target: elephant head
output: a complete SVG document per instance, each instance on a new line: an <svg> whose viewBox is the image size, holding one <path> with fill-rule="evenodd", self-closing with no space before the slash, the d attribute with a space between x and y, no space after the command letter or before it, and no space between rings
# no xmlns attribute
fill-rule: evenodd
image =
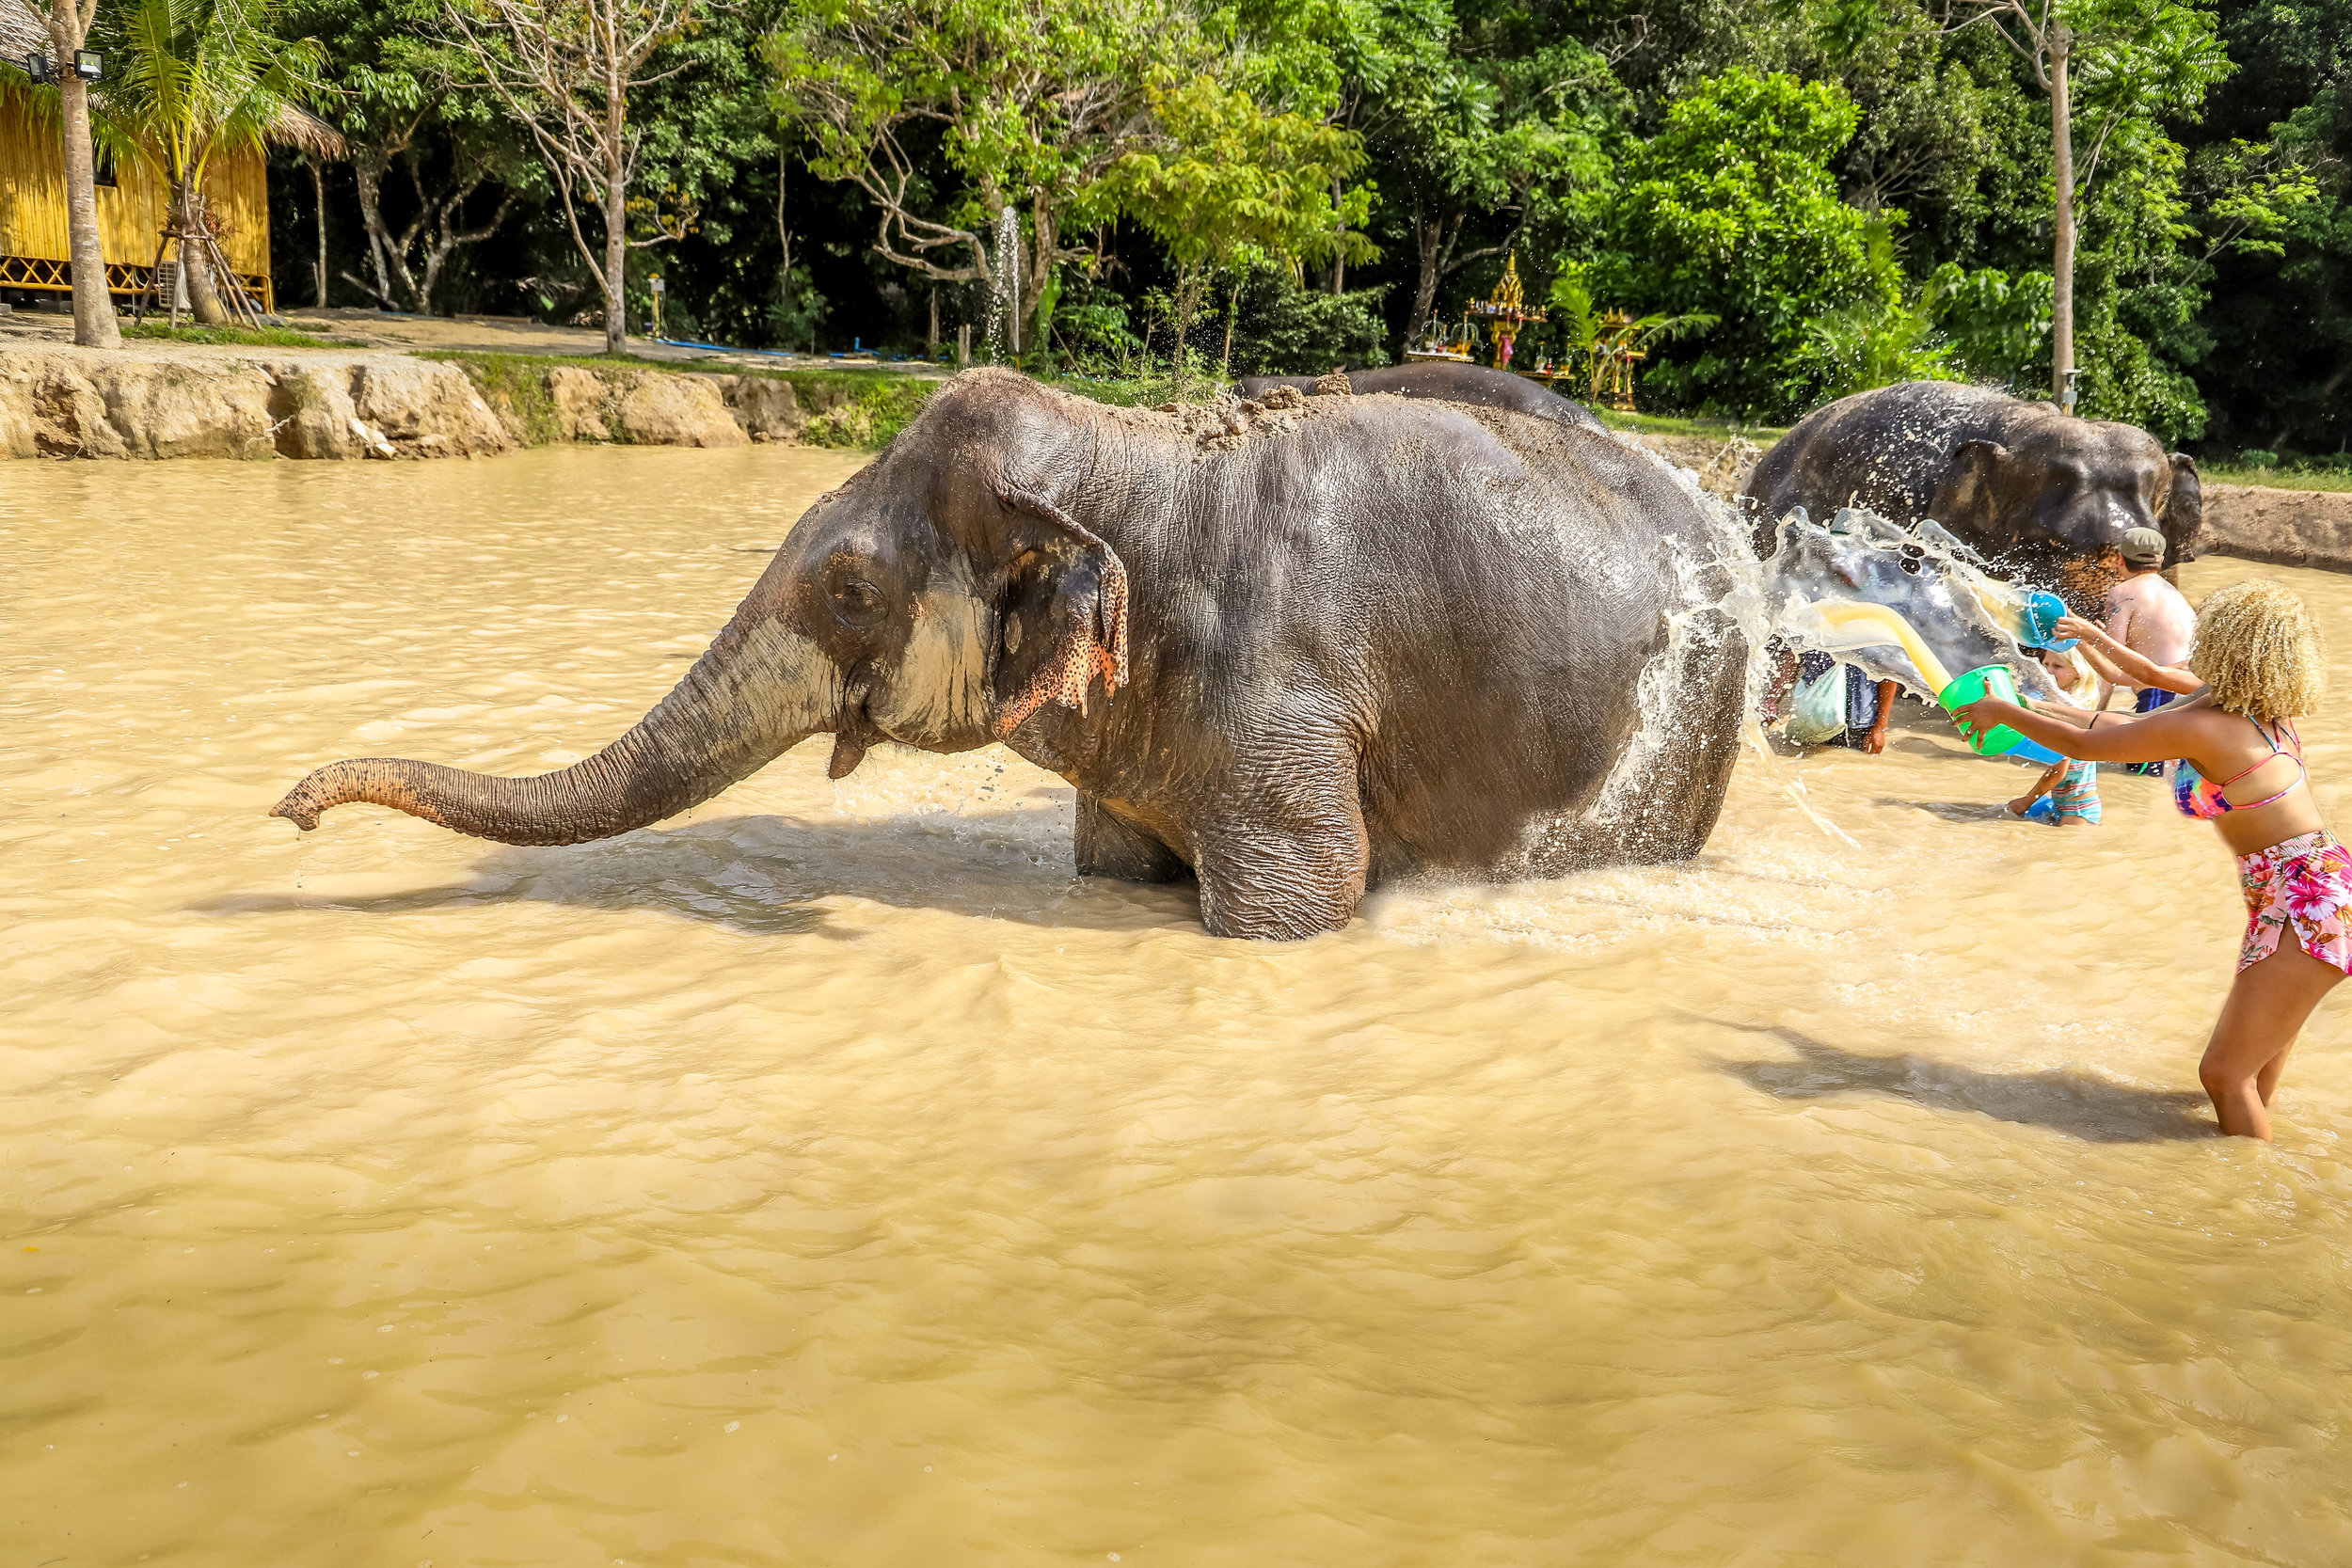
<svg viewBox="0 0 2352 1568"><path fill-rule="evenodd" d="M597 753L557 772L528 778L495 777L404 758L347 759L312 771L272 810L307 831L332 806L359 800L392 807L469 834L514 844L575 844L641 828L707 800L814 734L833 733L832 777L845 777L878 739L953 752L1011 736L1045 704L1083 708L1097 675L1110 691L1127 681L1127 571L1114 549L1048 495L1075 467L1068 420L1055 420L1017 376L977 372L946 388L882 456L803 515L730 622L679 684L628 732Z"/></svg>
<svg viewBox="0 0 2352 1568"><path fill-rule="evenodd" d="M2094 601L2107 586L2096 564L2134 528L2158 528L2168 538L2167 566L2196 557L2202 496L2193 459L2182 453L2167 454L2155 438L2133 425L2072 419L2054 410L2016 423L2003 440L1970 439L1953 449L1930 499L1927 515L1949 525L1968 527L1991 556L2064 575L2076 597Z"/></svg>

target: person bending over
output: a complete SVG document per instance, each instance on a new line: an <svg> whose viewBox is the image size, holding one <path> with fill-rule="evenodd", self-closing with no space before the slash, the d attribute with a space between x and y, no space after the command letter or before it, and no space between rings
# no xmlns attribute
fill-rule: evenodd
<svg viewBox="0 0 2352 1568"><path fill-rule="evenodd" d="M2295 720L2316 709L2323 692L2325 650L2317 623L2298 597L2273 584L2247 580L2216 591L2199 610L2190 669L2206 684L2195 696L2137 717L2057 708L2035 712L1994 697L1965 705L1956 715L1979 727L2005 723L2035 741L2080 760L2125 763L2180 758L2172 779L2175 804L2185 816L2212 822L2234 855L2249 913L2235 976L2201 1063L2200 1077L2226 1133L2269 1139L2269 1106L2298 1032L2321 999L2352 970L2352 854L2325 828L2312 795Z"/></svg>

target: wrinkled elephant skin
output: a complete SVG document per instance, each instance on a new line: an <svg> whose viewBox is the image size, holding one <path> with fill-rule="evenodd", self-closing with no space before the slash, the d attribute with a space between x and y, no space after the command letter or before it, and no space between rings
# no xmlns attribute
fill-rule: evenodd
<svg viewBox="0 0 2352 1568"><path fill-rule="evenodd" d="M1736 747L1746 648L1720 612L1686 613L1687 562L1712 561L1707 522L1664 468L1611 439L1547 420L1395 398L1334 396L1151 413L1075 400L1003 371L977 371L950 383L877 460L804 513L731 622L673 693L605 751L554 774L509 780L399 759L356 759L317 769L275 809L306 830L334 804L369 800L506 843L564 844L629 832L707 799L812 734L833 734L835 778L883 739L950 752L999 740L1076 785L1078 869L1147 881L1198 875L1203 921L1217 934L1297 939L1345 925L1367 885L1413 870L1493 879L1696 853L1715 821ZM1652 663L1676 722L1644 735L1637 690Z"/></svg>
<svg viewBox="0 0 2352 1568"><path fill-rule="evenodd" d="M2149 433L2127 424L2074 419L2049 403L2029 403L1989 389L1942 382L1911 382L1863 392L1834 402L1805 418L1766 454L1748 482L1762 548L1781 517L1797 505L1821 520L1847 504L1869 509L1901 525L1931 517L2010 575L2067 590L2084 609L2093 607L2105 588L2096 572L2083 570L2132 528L2158 528L2168 539L2167 566L2196 557L2202 492L2193 459L2166 451Z"/></svg>

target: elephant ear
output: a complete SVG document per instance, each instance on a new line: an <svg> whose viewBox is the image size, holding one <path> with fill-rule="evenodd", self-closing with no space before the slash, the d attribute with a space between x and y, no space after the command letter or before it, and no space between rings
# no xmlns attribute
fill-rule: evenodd
<svg viewBox="0 0 2352 1568"><path fill-rule="evenodd" d="M1926 515L1964 537L1975 531L1968 526L1972 520L1981 518L1992 524L2002 515L1995 490L1998 475L2010 457L2009 448L1992 440L1971 439L1955 448L1937 482Z"/></svg>
<svg viewBox="0 0 2352 1568"><path fill-rule="evenodd" d="M2169 485L2160 514L2158 526L2169 543L2164 565L2168 568L2197 559L2203 546L2201 481L2194 459L2186 453L2175 452L2169 455Z"/></svg>
<svg viewBox="0 0 2352 1568"><path fill-rule="evenodd" d="M999 618L1001 632L993 683L997 735L1008 737L1042 705L1055 701L1084 714L1089 687L1099 673L1107 695L1128 679L1127 625L1128 581L1124 564L1108 544L1044 498L999 484L997 498L1015 515L1009 536L1008 578Z"/></svg>

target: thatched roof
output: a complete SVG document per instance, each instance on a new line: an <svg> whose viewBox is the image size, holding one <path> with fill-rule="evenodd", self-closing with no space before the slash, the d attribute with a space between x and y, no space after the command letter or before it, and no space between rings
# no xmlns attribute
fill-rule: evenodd
<svg viewBox="0 0 2352 1568"><path fill-rule="evenodd" d="M43 20L21 0L0 0L0 56L21 65L27 55L36 52L47 55L53 48Z"/></svg>
<svg viewBox="0 0 2352 1568"><path fill-rule="evenodd" d="M288 147L323 158L342 158L346 153L342 135L323 119L293 105L284 105L272 119L264 137L271 145ZM24 0L0 0L0 56L20 67L28 53L51 54L53 48L45 21ZM96 94L103 99L103 87Z"/></svg>

